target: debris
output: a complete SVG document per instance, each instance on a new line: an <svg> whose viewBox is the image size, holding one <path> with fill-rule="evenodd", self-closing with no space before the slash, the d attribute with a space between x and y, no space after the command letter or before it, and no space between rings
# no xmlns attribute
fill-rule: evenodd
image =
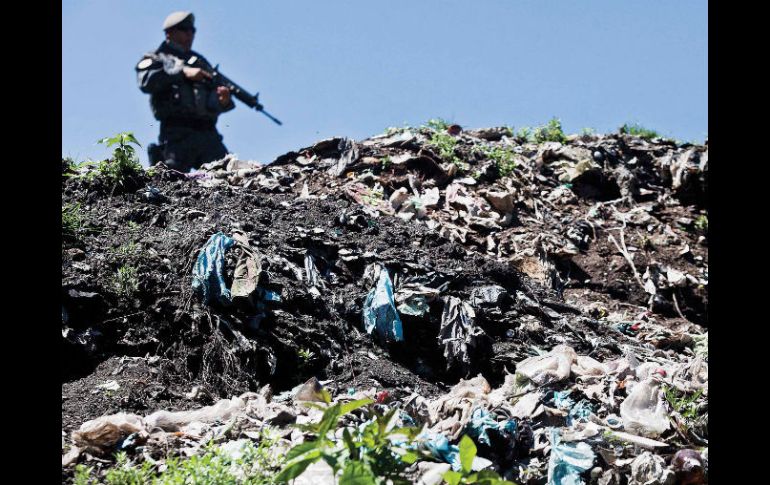
<svg viewBox="0 0 770 485"><path fill-rule="evenodd" d="M396 309L394 301L392 284L387 269L381 268L376 286L368 294L364 303L363 321L366 332L370 334L376 329L381 342L402 341L403 337L402 323Z"/></svg>
<svg viewBox="0 0 770 485"><path fill-rule="evenodd" d="M559 430L551 427L550 431L551 453L548 468L548 485L577 485L585 483L580 477L582 473L590 469L593 465L595 455L588 444L583 442L573 443L561 443Z"/></svg>
<svg viewBox="0 0 770 485"><path fill-rule="evenodd" d="M650 377L636 384L631 392L620 406L620 415L623 421L624 430L647 437L657 437L669 428L669 419L665 403L664 394L660 387L660 383L657 379Z"/></svg>
<svg viewBox="0 0 770 485"><path fill-rule="evenodd" d="M198 258L193 270L193 289L202 293L203 302L208 303L215 297L221 304L230 302L231 295L224 280L225 251L235 244L235 240L219 232L210 237L205 246L200 250Z"/></svg>

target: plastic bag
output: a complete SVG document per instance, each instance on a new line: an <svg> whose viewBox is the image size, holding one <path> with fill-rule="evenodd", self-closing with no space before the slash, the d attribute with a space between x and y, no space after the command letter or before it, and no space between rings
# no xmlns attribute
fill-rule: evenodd
<svg viewBox="0 0 770 485"><path fill-rule="evenodd" d="M593 466L595 455L589 445L584 442L572 443L560 443L561 439L559 430L555 428L550 429L551 452L548 469L548 480L547 485L579 485L584 483L580 476L584 472Z"/></svg>
<svg viewBox="0 0 770 485"><path fill-rule="evenodd" d="M669 428L669 420L665 405L664 396L658 381L653 378L649 378L636 384L630 394L620 406L620 413L625 431L647 437L657 437Z"/></svg>
<svg viewBox="0 0 770 485"><path fill-rule="evenodd" d="M193 270L193 279L192 286L193 290L202 291L204 303L209 303L211 299L215 298L221 302L225 303L230 301L231 296L224 279L225 261L225 251L235 244L235 240L219 232L212 236L201 250Z"/></svg>
<svg viewBox="0 0 770 485"><path fill-rule="evenodd" d="M118 443L131 434L136 433L146 436L147 432L142 418L134 414L120 413L91 420L82 424L78 430L72 433L72 439L76 445L88 451L103 454L113 449Z"/></svg>
<svg viewBox="0 0 770 485"><path fill-rule="evenodd" d="M392 283L387 269L382 268L380 272L377 284L368 294L364 304L363 317L364 326L367 333L372 334L376 328L381 342L392 341L404 341L403 334L402 323L395 306Z"/></svg>
<svg viewBox="0 0 770 485"><path fill-rule="evenodd" d="M571 347L564 345L559 345L553 348L551 352L545 355L531 357L519 363L516 368L516 374L523 376L537 385L541 386L549 383L562 381L566 379L570 376L572 364L576 361L577 355Z"/></svg>

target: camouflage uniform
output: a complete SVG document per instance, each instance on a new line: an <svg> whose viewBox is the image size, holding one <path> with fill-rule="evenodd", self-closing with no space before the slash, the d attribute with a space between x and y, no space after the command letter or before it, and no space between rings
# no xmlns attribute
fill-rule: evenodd
<svg viewBox="0 0 770 485"><path fill-rule="evenodd" d="M212 71L211 65L195 51L184 52L170 41L164 41L156 51L145 55L136 68L139 87L144 92L150 94L150 103L155 118L160 121L159 145L149 147L151 166L162 160L171 168L186 172L203 164L223 157L228 153L215 126L219 114L231 110L235 107L232 100L224 107L219 103L215 86L205 81L189 81L182 72L186 62L195 55L198 59L196 66Z"/></svg>

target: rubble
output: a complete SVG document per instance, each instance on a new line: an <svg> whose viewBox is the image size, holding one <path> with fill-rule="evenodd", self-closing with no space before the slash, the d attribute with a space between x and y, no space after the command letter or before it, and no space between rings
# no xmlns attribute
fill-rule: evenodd
<svg viewBox="0 0 770 485"><path fill-rule="evenodd" d="M618 134L575 137L541 143L520 140L504 128L465 130L455 125L393 130L361 141L335 137L286 154L264 167L228 157L187 176L159 166L137 192L115 195L84 177L63 178L62 204L80 204L84 222L95 229L65 243L62 253L62 368L63 480L71 480L73 466L124 450L137 460L169 453L195 454L212 438L237 452L239 440L252 440L264 426L277 428L286 450L308 440L298 427L320 420L324 406L371 398L371 407L344 416L339 426L363 426L376 410L393 411L394 423L421 428L417 441L430 456L406 468L414 482L437 483L446 472L460 470L459 440L467 435L479 446L473 469L489 470L519 483L707 483L708 363L708 236L705 204L709 148ZM333 471L313 465L297 481L333 480ZM444 136L452 150L441 149L435 141Z"/></svg>

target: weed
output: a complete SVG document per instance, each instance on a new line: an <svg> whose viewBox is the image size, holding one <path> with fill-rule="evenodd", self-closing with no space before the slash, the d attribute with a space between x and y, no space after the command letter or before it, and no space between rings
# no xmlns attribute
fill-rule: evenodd
<svg viewBox="0 0 770 485"><path fill-rule="evenodd" d="M429 145L437 149L439 157L444 160L456 165L461 169L467 169L468 167L455 153L455 148L457 144L457 139L448 133L437 131L433 131L428 142Z"/></svg>
<svg viewBox="0 0 770 485"><path fill-rule="evenodd" d="M310 350L306 348L302 348L296 352L299 360L299 368L304 369L308 367L311 363L315 357L315 353Z"/></svg>
<svg viewBox="0 0 770 485"><path fill-rule="evenodd" d="M487 148L483 151L485 156L494 162L501 176L507 176L511 174L516 166L515 156L513 152L502 147L495 146L497 147Z"/></svg>
<svg viewBox="0 0 770 485"><path fill-rule="evenodd" d="M138 289L137 269L133 267L124 265L119 268L114 278L113 282L116 292L120 295L127 297L131 297Z"/></svg>
<svg viewBox="0 0 770 485"><path fill-rule="evenodd" d="M75 468L74 478L73 481L74 485L89 485L94 482L89 478L93 472L93 467L88 467L82 464L78 464Z"/></svg>
<svg viewBox="0 0 770 485"><path fill-rule="evenodd" d="M519 129L514 136L515 141L520 144L528 143L533 141L532 130L531 128L524 126Z"/></svg>
<svg viewBox="0 0 770 485"><path fill-rule="evenodd" d="M136 253L137 249L137 245L133 242L129 242L118 247L116 251L117 254L123 256L130 256Z"/></svg>
<svg viewBox="0 0 770 485"><path fill-rule="evenodd" d="M491 470L484 470L477 472L472 472L472 464L477 452L476 446L472 439L465 434L458 444L461 469L459 472L450 470L444 473L443 478L449 485L468 484L501 485L516 485L512 482L504 480L495 472Z"/></svg>
<svg viewBox="0 0 770 485"><path fill-rule="evenodd" d="M387 170L387 169L392 163L391 157L390 156L386 156L381 159L382 171Z"/></svg>
<svg viewBox="0 0 770 485"><path fill-rule="evenodd" d="M109 137L98 140L98 143L105 144L109 147L117 145L113 151L113 155L111 159L105 160L98 164L96 172L116 186L126 187L136 174L142 172L142 167L135 153L135 149L132 144L142 147L132 133L128 132L120 133L113 137Z"/></svg>
<svg viewBox="0 0 770 485"><path fill-rule="evenodd" d="M260 436L258 446L249 441L244 444L237 459L211 443L206 446L203 453L186 459L171 457L166 460L166 469L157 473L150 461L145 461L140 465L131 465L128 461L126 454L122 452L116 454L116 466L105 473L104 480L105 485L141 485L145 484L164 485L172 485L188 483L212 485L223 483L238 483L254 485L276 484L276 473L286 459L275 447L279 439L266 427ZM75 483L79 485L88 485L95 482L91 477L94 469L79 465L75 470Z"/></svg>
<svg viewBox="0 0 770 485"><path fill-rule="evenodd" d="M445 131L449 126L448 122L440 118L434 119L429 119L423 127L428 128L434 131Z"/></svg>
<svg viewBox="0 0 770 485"><path fill-rule="evenodd" d="M659 138L661 136L656 131L645 128L638 124L631 125L626 123L619 128L619 133L633 135L648 140L655 138Z"/></svg>
<svg viewBox="0 0 770 485"><path fill-rule="evenodd" d="M583 129L582 127L581 134L583 136L592 136L596 134L596 130L590 127L584 127Z"/></svg>
<svg viewBox="0 0 770 485"><path fill-rule="evenodd" d="M62 214L61 218L62 230L62 236L66 238L76 239L81 234L84 227L84 217L79 203L75 203L73 204L66 204L62 205Z"/></svg>
<svg viewBox="0 0 770 485"><path fill-rule="evenodd" d="M339 485L349 485L361 483L373 484L396 483L409 483L404 475L405 468L416 461L419 457L417 453L408 449L410 443L420 431L416 428L391 428L390 424L397 410L393 409L383 415L370 406L369 410L375 417L358 427L343 429L342 440L335 440L333 434L342 416L374 402L370 399L363 399L344 404L340 403L330 405L331 399L327 391L323 396L327 407L314 403L307 404L324 411L319 423L296 426L307 433L311 433L314 438L292 448L286 455L288 462L276 478L280 482L292 480L303 473L305 469L313 463L322 459L331 466L336 474L340 473Z"/></svg>
<svg viewBox="0 0 770 485"><path fill-rule="evenodd" d="M534 142L541 143L550 141L553 142L559 142L563 143L566 142L566 136L563 131L560 120L557 118L552 118L547 124L536 128L533 133Z"/></svg>
<svg viewBox="0 0 770 485"><path fill-rule="evenodd" d="M666 386L664 389L666 399L674 410L682 416L687 421L691 421L697 417L697 406L696 402L703 392L699 390L692 395L688 397L686 393L678 391L676 388Z"/></svg>
<svg viewBox="0 0 770 485"><path fill-rule="evenodd" d="M708 231L708 217L705 215L699 215L694 224L695 228L702 231Z"/></svg>

